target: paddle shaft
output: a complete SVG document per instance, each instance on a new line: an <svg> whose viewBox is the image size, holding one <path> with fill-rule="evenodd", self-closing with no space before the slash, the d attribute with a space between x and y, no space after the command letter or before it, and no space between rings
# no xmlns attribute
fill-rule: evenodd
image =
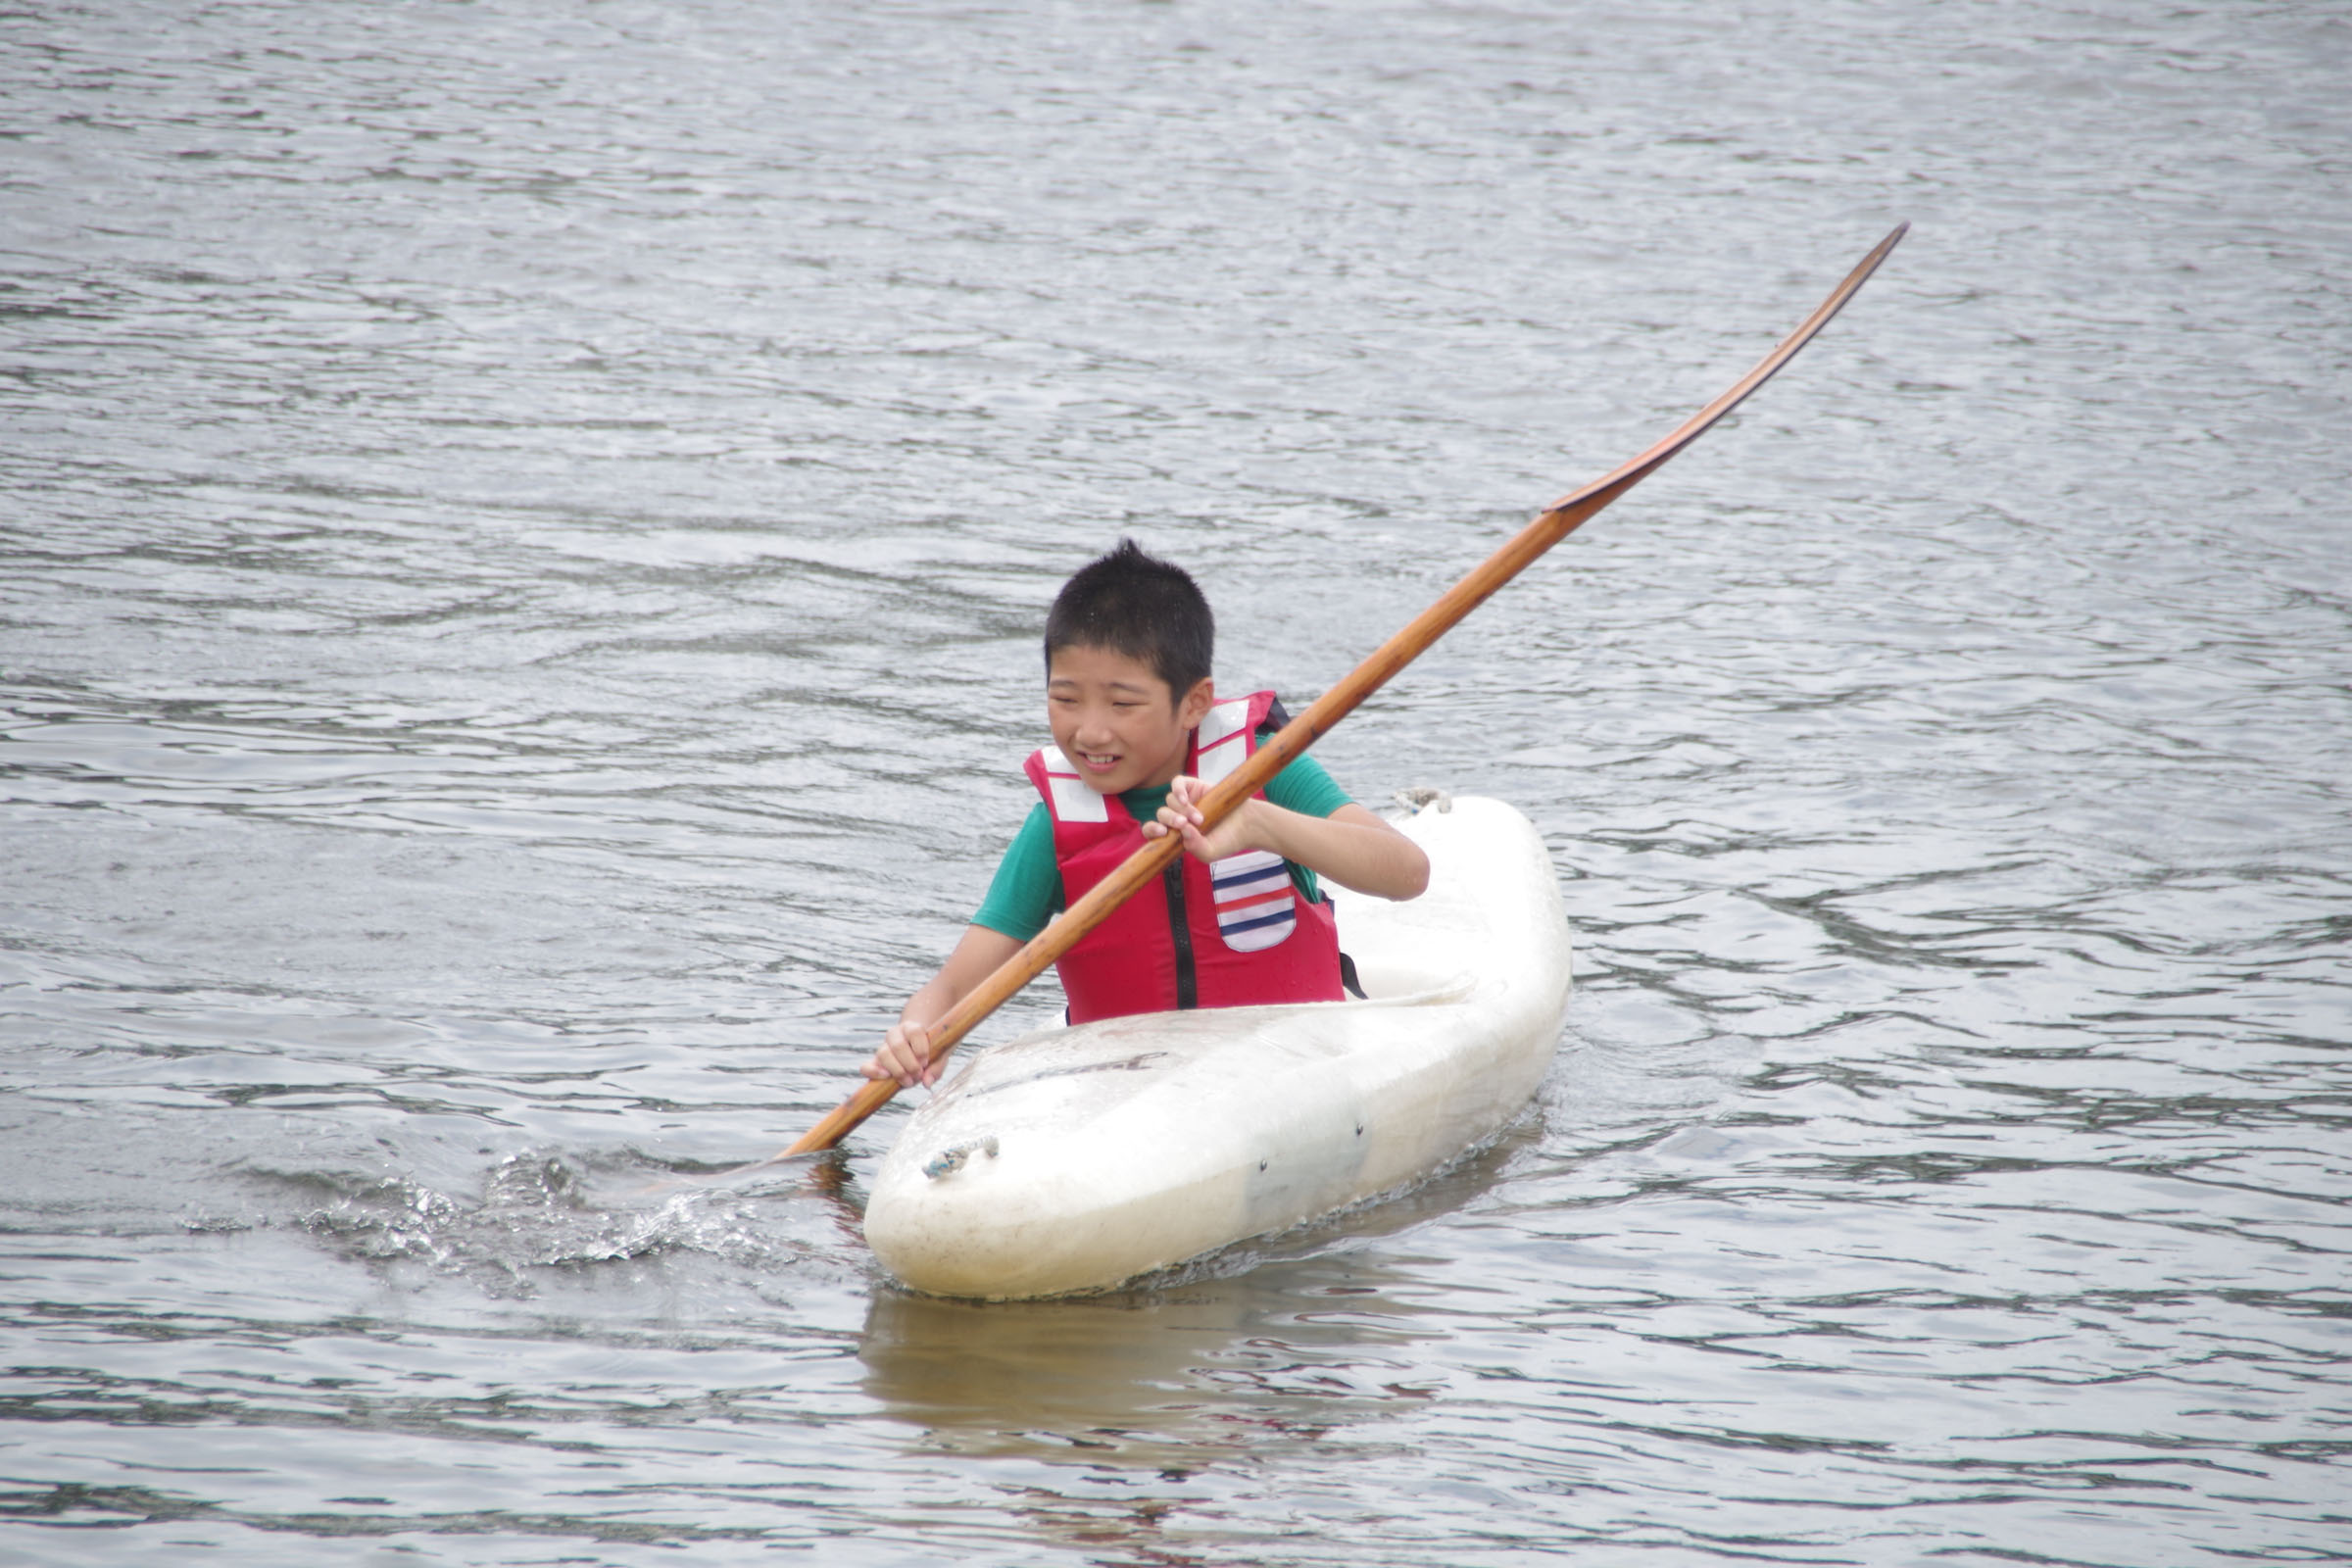
<svg viewBox="0 0 2352 1568"><path fill-rule="evenodd" d="M1447 631L1554 545L1686 447L1764 383L1816 335L1872 274L1908 230L1901 223L1865 257L1812 315L1740 380L1661 441L1619 468L1556 502L1268 740L1198 802L1202 833L1209 831ZM964 1036L1062 956L1129 897L1162 874L1182 849L1171 832L1145 844L930 1026L931 1059L942 1060ZM829 1149L896 1095L895 1080L871 1080L777 1157Z"/></svg>

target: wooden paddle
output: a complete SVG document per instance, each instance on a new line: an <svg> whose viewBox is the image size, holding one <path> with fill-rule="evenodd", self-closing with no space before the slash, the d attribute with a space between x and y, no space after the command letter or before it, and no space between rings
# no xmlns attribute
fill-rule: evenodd
<svg viewBox="0 0 2352 1568"><path fill-rule="evenodd" d="M1198 803L1205 834L1478 606L1558 542L1686 447L1777 372L1841 309L1907 232L1908 222L1897 226L1865 257L1807 319L1740 381L1649 450L1603 477L1557 501L1258 749ZM1157 878L1182 849L1178 836L1170 834L1149 841L931 1026L932 1058L941 1059L971 1030L1067 951L1130 896ZM775 1158L829 1149L893 1097L899 1085L884 1078L869 1082Z"/></svg>

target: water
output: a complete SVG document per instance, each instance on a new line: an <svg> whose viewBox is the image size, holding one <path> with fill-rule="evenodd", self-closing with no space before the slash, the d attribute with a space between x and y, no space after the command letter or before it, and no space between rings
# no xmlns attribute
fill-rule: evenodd
<svg viewBox="0 0 2352 1568"><path fill-rule="evenodd" d="M138 5L122 0L0 17L0 1556L40 1563L544 1563L1468 1564L2340 1561L2352 1556L2347 667L2351 24L2331 5ZM1580 944L1579 998L1539 1104L1503 1141L1412 1196L1221 1256L1192 1277L1086 1301L981 1307L895 1294L858 1239L859 1188L903 1108L817 1170L662 1187L773 1151L836 1102L877 1029L950 943L1025 803L1011 766L1041 731L1034 631L1060 576L1124 531L1195 567L1221 610L1223 681L1311 698L1546 501L1640 450L1741 371L1897 219L1917 225L1886 270L1779 382L1465 624L1322 748L1359 797L1429 782L1516 802L1553 846Z"/></svg>

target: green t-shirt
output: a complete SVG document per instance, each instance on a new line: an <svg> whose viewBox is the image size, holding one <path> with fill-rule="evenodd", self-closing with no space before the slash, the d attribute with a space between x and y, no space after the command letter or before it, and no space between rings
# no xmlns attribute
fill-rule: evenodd
<svg viewBox="0 0 2352 1568"><path fill-rule="evenodd" d="M1054 853L1052 814L1042 799L1035 805L1006 851L972 922L1026 943L1044 929L1061 905L1061 880ZM1314 817L1326 817L1351 801L1315 759L1300 756L1284 767L1263 791L1270 803ZM1149 821L1166 802L1168 785L1123 792L1120 802L1138 822ZM1314 872L1285 861L1303 898L1312 901L1320 896Z"/></svg>

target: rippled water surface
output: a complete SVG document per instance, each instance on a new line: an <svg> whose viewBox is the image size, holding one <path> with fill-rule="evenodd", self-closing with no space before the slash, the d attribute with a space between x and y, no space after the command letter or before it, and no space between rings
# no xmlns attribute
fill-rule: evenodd
<svg viewBox="0 0 2352 1568"><path fill-rule="evenodd" d="M0 1557L46 1563L856 1564L2202 1563L2352 1559L2352 22L2336 4L1131 4L29 3L0 20ZM686 1183L776 1149L838 1101L876 1031L953 939L1027 799L1012 767L1040 733L1035 629L1059 578L1123 532L1194 566L1221 610L1221 679L1311 698L1548 500L1642 449L1747 366L1901 219L1913 235L1844 316L1755 402L1498 597L1323 745L1360 799L1426 782L1514 801L1551 844L1579 941L1580 992L1539 1104L1501 1141L1417 1192L1108 1298L982 1307L894 1292L858 1239L858 1204L902 1105L819 1167Z"/></svg>

